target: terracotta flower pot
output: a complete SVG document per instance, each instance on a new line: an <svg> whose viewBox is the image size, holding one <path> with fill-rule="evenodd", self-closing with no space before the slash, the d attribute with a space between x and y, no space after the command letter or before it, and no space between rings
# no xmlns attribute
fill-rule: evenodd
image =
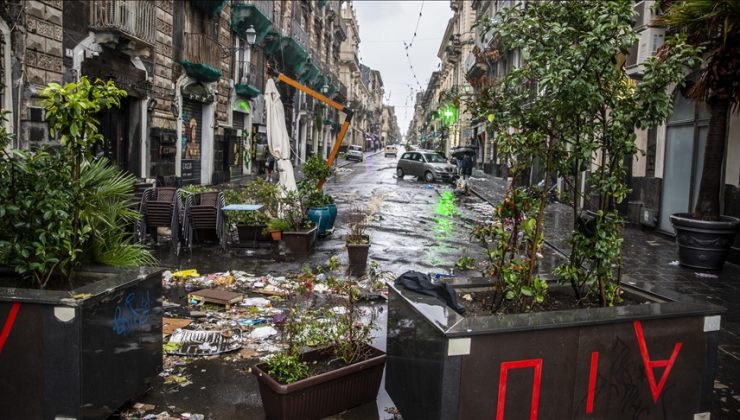
<svg viewBox="0 0 740 420"><path fill-rule="evenodd" d="M280 241L282 237L282 232L278 230L274 231L270 231L270 234L273 241Z"/></svg>

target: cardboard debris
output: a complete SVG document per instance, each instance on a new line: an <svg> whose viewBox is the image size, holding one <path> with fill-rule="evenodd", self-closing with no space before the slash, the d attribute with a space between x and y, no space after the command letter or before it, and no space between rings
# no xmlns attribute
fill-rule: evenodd
<svg viewBox="0 0 740 420"><path fill-rule="evenodd" d="M214 289L203 289L188 294L188 300L193 304L211 303L225 306L227 310L231 308L231 306L240 302L244 299L244 295L240 293Z"/></svg>
<svg viewBox="0 0 740 420"><path fill-rule="evenodd" d="M163 335L170 335L178 329L181 329L186 327L192 323L192 320L186 319L168 318L164 317L163 320Z"/></svg>

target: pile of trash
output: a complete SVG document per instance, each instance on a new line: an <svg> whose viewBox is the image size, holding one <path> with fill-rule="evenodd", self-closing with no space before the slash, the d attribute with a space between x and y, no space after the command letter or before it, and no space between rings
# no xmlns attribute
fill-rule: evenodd
<svg viewBox="0 0 740 420"><path fill-rule="evenodd" d="M256 275L242 271L231 271L202 275L195 270L176 271L163 273L163 285L164 289L181 288L186 292L186 302L180 303L164 301L163 333L165 337L164 352L167 356L188 357L205 357L224 354L233 359L260 359L280 349L277 325L285 317L286 297L299 287L299 277L312 276L312 293L320 295L331 293L325 282L326 276L322 273L291 273L284 275ZM387 284L395 279L392 272L377 272L377 264L372 264L369 273L358 281L364 300L387 299ZM171 366L166 366L161 376L181 386L189 385L188 381L176 377L177 363L170 362Z"/></svg>

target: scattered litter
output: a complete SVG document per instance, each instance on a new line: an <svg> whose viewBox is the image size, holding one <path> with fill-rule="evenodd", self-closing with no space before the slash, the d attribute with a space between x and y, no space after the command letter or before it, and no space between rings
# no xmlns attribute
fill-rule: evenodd
<svg viewBox="0 0 740 420"><path fill-rule="evenodd" d="M166 317L162 319L163 325L163 335L169 335L178 329L181 329L186 327L192 323L192 320L186 319L166 318Z"/></svg>
<svg viewBox="0 0 740 420"><path fill-rule="evenodd" d="M249 334L249 338L252 339L260 340L277 334L277 330L272 327L268 326L260 327L255 329Z"/></svg>
<svg viewBox="0 0 740 420"><path fill-rule="evenodd" d="M266 320L262 318L257 318L259 319L242 319L238 321L239 325L243 327L248 327L258 325L266 322Z"/></svg>
<svg viewBox="0 0 740 420"><path fill-rule="evenodd" d="M473 299L471 294L466 294L462 296L462 300L463 299L470 302L470 301L474 300Z"/></svg>
<svg viewBox="0 0 740 420"><path fill-rule="evenodd" d="M156 407L155 405L142 403L137 403L133 405L133 408L141 413L144 413L148 411L154 410Z"/></svg>
<svg viewBox="0 0 740 420"><path fill-rule="evenodd" d="M679 266L679 264L680 264L678 260L675 260L671 262L670 261L669 265L674 266Z"/></svg>
<svg viewBox="0 0 740 420"><path fill-rule="evenodd" d="M238 350L241 346L241 341L238 333L233 336L227 337L220 331L206 331L184 330L181 329L174 332L171 337L169 343L175 343L180 345L179 349L173 350L165 350L170 354L189 356L196 356L213 355Z"/></svg>
<svg viewBox="0 0 740 420"><path fill-rule="evenodd" d="M694 273L697 278L715 279L719 278L719 276L714 274L708 273L698 272L696 272Z"/></svg>
<svg viewBox="0 0 740 420"><path fill-rule="evenodd" d="M241 306L250 306L263 307L269 305L270 305L270 300L260 297L255 297L253 298L248 298L244 300L241 304Z"/></svg>
<svg viewBox="0 0 740 420"><path fill-rule="evenodd" d="M187 270L178 271L170 274L172 275L170 276L180 278L199 277L200 276L196 269L189 269Z"/></svg>
<svg viewBox="0 0 740 420"><path fill-rule="evenodd" d="M188 299L193 305L197 305L205 303L211 303L225 306L227 310L231 308L231 305L241 302L245 297L242 293L211 289L205 289L194 292L188 294Z"/></svg>

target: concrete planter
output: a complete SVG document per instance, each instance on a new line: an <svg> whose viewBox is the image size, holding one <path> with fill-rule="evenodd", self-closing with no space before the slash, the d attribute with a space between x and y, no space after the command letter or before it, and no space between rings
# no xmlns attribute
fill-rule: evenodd
<svg viewBox="0 0 740 420"><path fill-rule="evenodd" d="M386 355L381 351L371 347L368 350L371 356L366 360L283 386L268 374L266 364L259 364L252 369L258 380L262 401L267 419L320 419L369 402L375 401L382 377ZM327 356L320 350L314 350L303 355L303 360L310 361L319 360Z"/></svg>
<svg viewBox="0 0 740 420"><path fill-rule="evenodd" d="M404 419L577 418L619 419L630 418L702 418L694 415L709 413L715 370L721 308L710 304L674 300L677 296L624 286L626 293L645 298L654 303L607 308L597 308L524 314L472 317L461 316L437 300L391 285L389 300L386 388ZM490 286L487 280L460 279L454 288Z"/></svg>
<svg viewBox="0 0 740 420"><path fill-rule="evenodd" d="M0 337L0 412L3 418L24 419L105 419L124 404L145 393L151 380L162 370L162 310L161 269L123 269L97 267L75 274L92 281L86 285L72 291L0 288L0 320L3 324L3 333Z"/></svg>

